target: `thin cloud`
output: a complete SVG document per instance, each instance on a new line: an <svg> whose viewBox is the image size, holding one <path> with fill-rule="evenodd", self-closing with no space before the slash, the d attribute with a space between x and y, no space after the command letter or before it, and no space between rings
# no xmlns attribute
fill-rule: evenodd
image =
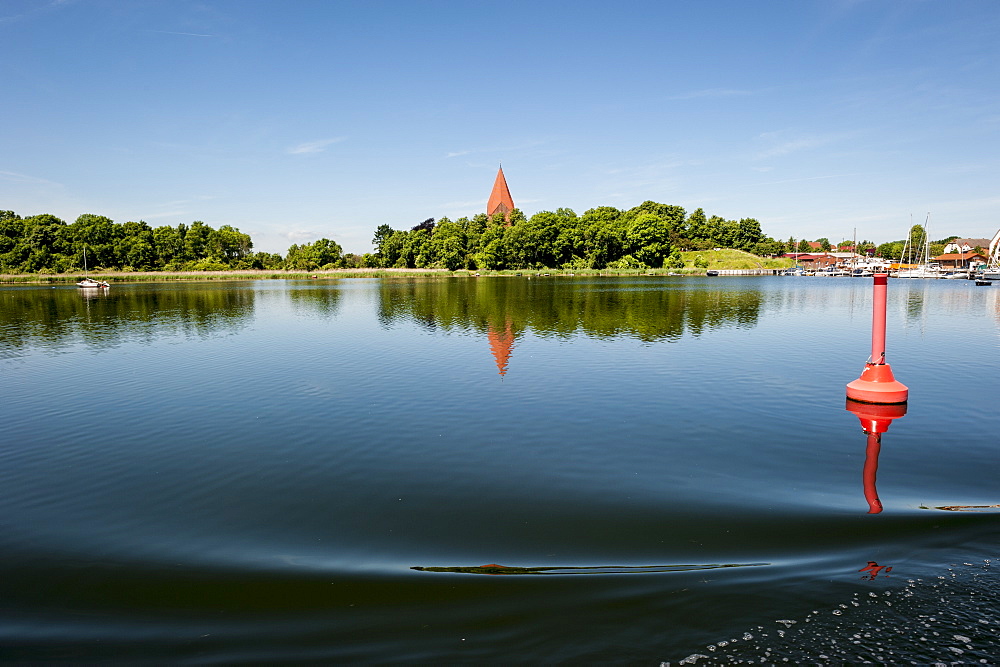
<svg viewBox="0 0 1000 667"><path fill-rule="evenodd" d="M774 142L772 146L758 153L754 157L758 160L764 160L797 152L816 148L827 145L841 139L844 135L809 135L785 138L792 133L781 131L760 134L758 138L766 142Z"/></svg>
<svg viewBox="0 0 1000 667"><path fill-rule="evenodd" d="M32 9L17 14L5 16L0 16L0 24L7 23L12 23L31 16L37 14L49 11L53 11L59 8L76 2L76 0L52 0L52 1Z"/></svg>
<svg viewBox="0 0 1000 667"><path fill-rule="evenodd" d="M330 145L344 141L346 137L335 138L302 143L290 148L286 152L289 154L306 154L323 152Z"/></svg>
<svg viewBox="0 0 1000 667"><path fill-rule="evenodd" d="M462 151L450 152L446 154L445 158L450 158L462 156L471 153L471 151L467 150Z"/></svg>
<svg viewBox="0 0 1000 667"><path fill-rule="evenodd" d="M143 216L145 219L152 220L167 218L171 218L191 215L188 209L177 209L164 212L148 214Z"/></svg>
<svg viewBox="0 0 1000 667"><path fill-rule="evenodd" d="M713 88L689 92L667 97L668 100L686 100L706 98L719 98L752 95L751 91L735 89L731 89Z"/></svg>
<svg viewBox="0 0 1000 667"><path fill-rule="evenodd" d="M318 234L309 230L303 230L294 230L280 234L278 235L290 241L294 242L317 238L318 238Z"/></svg>
<svg viewBox="0 0 1000 667"><path fill-rule="evenodd" d="M61 185L59 184L42 178L6 171L0 171L0 180L4 180L18 183L42 185Z"/></svg>
<svg viewBox="0 0 1000 667"><path fill-rule="evenodd" d="M213 37L216 35L209 34L205 34L184 32L180 32L159 30L148 30L148 32L163 34L179 35L183 36L206 37Z"/></svg>
<svg viewBox="0 0 1000 667"><path fill-rule="evenodd" d="M775 181L756 183L754 187L766 185L773 185L790 183L837 178L860 175L858 174L831 174L833 175L828 175L779 180Z"/></svg>

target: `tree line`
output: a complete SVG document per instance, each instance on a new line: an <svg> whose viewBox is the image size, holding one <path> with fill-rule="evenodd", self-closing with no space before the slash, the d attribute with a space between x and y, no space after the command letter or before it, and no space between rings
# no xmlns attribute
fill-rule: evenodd
<svg viewBox="0 0 1000 667"><path fill-rule="evenodd" d="M446 216L438 220L428 219L407 230L397 230L384 223L376 229L372 242L376 251L374 257L365 260L381 267L410 268L481 269L488 270L550 268L639 268L684 267L680 252L718 247L741 249L757 255L776 255L786 251L786 245L765 235L756 219L727 220L718 216L707 216L701 207L689 214L680 206L647 201L626 211L606 206L590 209L580 215L567 208L539 212L528 218L517 208L506 221L500 214L489 218L485 213L450 221Z"/></svg>
<svg viewBox="0 0 1000 667"><path fill-rule="evenodd" d="M325 238L308 244L291 246L284 257L279 254L253 251L251 236L228 224L216 229L200 221L174 226L152 227L144 221L117 223L104 216L83 213L71 225L48 213L24 218L12 211L0 210L0 273L61 273L79 271L86 267L95 270L150 271L222 270L235 269L291 269L306 270L360 266L360 259L350 254L344 255L340 244Z"/></svg>
<svg viewBox="0 0 1000 667"><path fill-rule="evenodd" d="M228 224L216 229L200 221L172 226L152 227L144 221L117 223L104 216L84 213L71 224L47 213L24 218L11 211L0 211L0 273L59 273L83 270L85 253L88 268L95 270L151 271L214 270L240 269L429 268L485 270L551 268L640 268L684 267L681 251L734 248L765 257L796 250L793 239L786 243L765 236L757 219L728 220L699 208L689 214L680 206L647 201L628 210L603 205L578 215L570 208L538 212L529 218L516 208L507 219L480 214L455 220L430 218L408 229L394 229L386 223L376 228L372 242L376 252L359 255L344 252L337 242L324 238L310 243L292 245L285 255L254 251L251 237Z"/></svg>

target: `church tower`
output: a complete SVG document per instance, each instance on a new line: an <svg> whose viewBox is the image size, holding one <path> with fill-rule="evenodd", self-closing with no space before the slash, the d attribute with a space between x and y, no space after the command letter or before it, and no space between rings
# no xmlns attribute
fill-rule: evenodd
<svg viewBox="0 0 1000 667"><path fill-rule="evenodd" d="M491 217L498 213L502 214L506 223L510 225L510 217L513 210L514 206L501 166L496 177L492 192L489 198L487 206L487 215Z"/></svg>

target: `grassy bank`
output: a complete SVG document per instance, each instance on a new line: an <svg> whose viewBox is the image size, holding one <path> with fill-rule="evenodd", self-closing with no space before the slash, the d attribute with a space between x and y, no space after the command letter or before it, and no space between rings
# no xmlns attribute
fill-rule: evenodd
<svg viewBox="0 0 1000 667"><path fill-rule="evenodd" d="M781 269L793 266L792 260L762 258L739 250L723 249L707 251L694 251L681 253L685 263L685 268L637 269L531 269L492 271L479 271L461 270L453 272L443 269L348 269L305 271L247 270L164 272L157 271L133 272L99 271L90 273L90 277L111 282L222 281L228 280L365 278L477 276L527 276L543 274L553 276L626 276L649 275L704 275L707 267L696 267L695 263L699 257L708 263L708 269ZM0 284L73 284L82 278L82 273L64 273L60 274L0 274Z"/></svg>
<svg viewBox="0 0 1000 667"><path fill-rule="evenodd" d="M708 269L719 270L764 269L784 269L794 266L794 260L783 258L773 259L761 257L743 251L732 249L721 249L717 250L681 252L681 256L685 263L685 268L692 267L699 256L708 263Z"/></svg>

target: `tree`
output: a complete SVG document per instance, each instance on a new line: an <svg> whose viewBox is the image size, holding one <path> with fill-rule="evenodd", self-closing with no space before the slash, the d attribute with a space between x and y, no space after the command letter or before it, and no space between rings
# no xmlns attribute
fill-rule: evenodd
<svg viewBox="0 0 1000 667"><path fill-rule="evenodd" d="M285 261L286 268L301 270L314 270L320 268L334 268L341 259L342 249L338 243L329 239L322 238L310 244L293 245L289 248Z"/></svg>
<svg viewBox="0 0 1000 667"><path fill-rule="evenodd" d="M382 224L376 229L372 240L372 244L377 255L381 256L383 253L383 247L393 232L393 229L387 224Z"/></svg>
<svg viewBox="0 0 1000 667"><path fill-rule="evenodd" d="M829 252L832 248L832 245L827 237L821 237L815 241L820 244L820 248L825 252Z"/></svg>
<svg viewBox="0 0 1000 667"><path fill-rule="evenodd" d="M184 251L184 240L177 228L165 225L153 229L153 238L154 246L156 250L157 262L161 267L168 265L177 260L181 259Z"/></svg>
<svg viewBox="0 0 1000 667"><path fill-rule="evenodd" d="M194 221L186 230L184 237L184 255L185 259L195 261L207 257L207 246L208 238L211 228L202 221Z"/></svg>
<svg viewBox="0 0 1000 667"><path fill-rule="evenodd" d="M16 247L24 235L24 223L20 216L11 211L0 211L0 254L9 253ZM0 259L0 266L5 266L4 262Z"/></svg>
<svg viewBox="0 0 1000 667"><path fill-rule="evenodd" d="M876 252L877 256L886 259L890 259L898 261L902 255L904 243L903 241L895 241L882 244L877 247Z"/></svg>
<svg viewBox="0 0 1000 667"><path fill-rule="evenodd" d="M423 230L429 233L433 232L435 225L435 218L429 218L411 228L411 231L419 231Z"/></svg>
<svg viewBox="0 0 1000 667"><path fill-rule="evenodd" d="M253 244L249 235L241 233L238 229L228 225L224 225L217 230L210 231L207 237L205 245L209 256L227 261L231 264L243 259L251 252Z"/></svg>
<svg viewBox="0 0 1000 667"><path fill-rule="evenodd" d="M750 218L744 218L737 223L732 240L732 247L747 251L765 238L761 229L760 223L756 219Z"/></svg>
<svg viewBox="0 0 1000 667"><path fill-rule="evenodd" d="M628 227L627 236L627 246L632 256L646 266L656 268L661 267L665 258L670 252L669 234L670 230L667 222L659 216L649 213L644 213L635 218Z"/></svg>
<svg viewBox="0 0 1000 667"><path fill-rule="evenodd" d="M712 238L711 233L705 213L702 208L698 208L690 214L686 222L686 229L687 237L690 241L697 242L706 242L706 248L709 247Z"/></svg>
<svg viewBox="0 0 1000 667"><path fill-rule="evenodd" d="M807 240L803 239L798 243L797 252L802 253L807 253L811 251L811 245Z"/></svg>
<svg viewBox="0 0 1000 667"><path fill-rule="evenodd" d="M599 269L620 258L624 255L625 229L621 220L623 212L613 207L602 206L584 212L580 220L580 226L584 241L584 251L588 266Z"/></svg>
<svg viewBox="0 0 1000 667"><path fill-rule="evenodd" d="M442 218L431 237L431 253L436 264L451 271L464 267L466 257L465 234L462 228L459 224L450 221L446 218Z"/></svg>

